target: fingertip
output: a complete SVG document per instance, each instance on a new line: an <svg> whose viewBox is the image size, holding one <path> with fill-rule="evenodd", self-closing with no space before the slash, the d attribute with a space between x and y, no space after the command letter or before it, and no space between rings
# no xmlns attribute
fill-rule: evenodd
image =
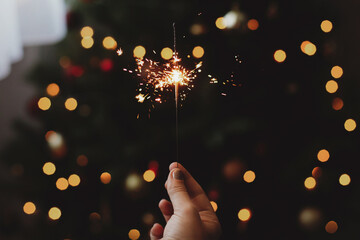
<svg viewBox="0 0 360 240"><path fill-rule="evenodd" d="M179 168L179 166L183 166L179 163L177 162L172 162L169 166L169 171L170 171L175 168Z"/></svg>
<svg viewBox="0 0 360 240"><path fill-rule="evenodd" d="M163 236L163 232L164 230L162 226L158 223L155 223L152 227L150 231L150 235L157 238L161 238Z"/></svg>

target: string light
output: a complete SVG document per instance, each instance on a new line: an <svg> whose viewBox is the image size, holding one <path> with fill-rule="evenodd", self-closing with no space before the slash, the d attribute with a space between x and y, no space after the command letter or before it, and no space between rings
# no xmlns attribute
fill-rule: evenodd
<svg viewBox="0 0 360 240"><path fill-rule="evenodd" d="M320 167L316 167L314 168L313 168L312 172L312 176L316 179L320 177L322 174L322 169Z"/></svg>
<svg viewBox="0 0 360 240"><path fill-rule="evenodd" d="M218 207L217 203L213 201L210 201L210 203L215 213L217 211Z"/></svg>
<svg viewBox="0 0 360 240"><path fill-rule="evenodd" d="M344 105L343 100L341 98L337 97L333 99L332 103L332 107L334 110L338 110L337 111L342 109Z"/></svg>
<svg viewBox="0 0 360 240"><path fill-rule="evenodd" d="M325 87L327 92L331 93L335 93L338 89L338 84L337 82L333 80L330 80L327 82Z"/></svg>
<svg viewBox="0 0 360 240"><path fill-rule="evenodd" d="M134 49L133 54L135 58L137 58L141 59L145 56L146 52L146 49L142 46L138 45L140 46L136 46Z"/></svg>
<svg viewBox="0 0 360 240"><path fill-rule="evenodd" d="M65 108L70 111L74 111L77 107L78 104L76 99L74 98L68 98L65 102Z"/></svg>
<svg viewBox="0 0 360 240"><path fill-rule="evenodd" d="M286 58L286 54L285 51L280 49L281 50L276 50L274 54L274 57L275 61L279 62L280 63L284 62Z"/></svg>
<svg viewBox="0 0 360 240"><path fill-rule="evenodd" d="M330 32L332 30L333 26L332 22L328 20L323 20L325 21L322 21L320 26L322 31L326 33Z"/></svg>
<svg viewBox="0 0 360 240"><path fill-rule="evenodd" d="M63 178L59 178L56 182L56 186L59 190L63 191L67 189L69 184L68 183L67 179Z"/></svg>
<svg viewBox="0 0 360 240"><path fill-rule="evenodd" d="M107 172L103 172L100 177L101 182L104 184L109 184L111 181L111 174Z"/></svg>
<svg viewBox="0 0 360 240"><path fill-rule="evenodd" d="M334 221L330 221L326 224L325 228L326 232L331 233L329 234L333 234L338 230L338 226L336 222Z"/></svg>
<svg viewBox="0 0 360 240"><path fill-rule="evenodd" d="M104 48L108 49L109 50L115 50L117 47L117 43L113 37L109 36L105 37L103 40L103 44Z"/></svg>
<svg viewBox="0 0 360 240"><path fill-rule="evenodd" d="M140 232L136 229L131 229L128 234L129 238L132 240L136 240L140 238Z"/></svg>
<svg viewBox="0 0 360 240"><path fill-rule="evenodd" d="M46 90L48 95L53 97L57 95L58 95L58 94L60 90L59 86L55 83L52 83L48 85Z"/></svg>
<svg viewBox="0 0 360 240"><path fill-rule="evenodd" d="M245 172L243 176L243 178L245 182L250 183L254 181L256 176L254 172L250 170L249 170Z"/></svg>
<svg viewBox="0 0 360 240"><path fill-rule="evenodd" d="M339 182L342 186L346 186L350 184L351 180L350 176L347 174L342 174L339 178Z"/></svg>
<svg viewBox="0 0 360 240"><path fill-rule="evenodd" d="M94 42L93 38L89 37L86 37L82 39L81 42L82 47L86 49L90 49L94 44Z"/></svg>
<svg viewBox="0 0 360 240"><path fill-rule="evenodd" d="M308 41L307 40L307 44L305 44L304 49L304 51L303 52L308 55L311 56L313 56L316 52L317 50L316 45L315 45L312 43Z"/></svg>
<svg viewBox="0 0 360 240"><path fill-rule="evenodd" d="M305 179L304 184L307 189L310 190L314 189L316 186L316 182L315 178L311 177L309 177Z"/></svg>
<svg viewBox="0 0 360 240"><path fill-rule="evenodd" d="M241 209L238 213L238 217L240 220L246 222L244 221L249 221L251 217L251 211L249 209L245 208Z"/></svg>
<svg viewBox="0 0 360 240"><path fill-rule="evenodd" d="M253 31L257 30L259 26L259 22L255 19L250 19L247 24L248 28Z"/></svg>
<svg viewBox="0 0 360 240"><path fill-rule="evenodd" d="M57 207L53 207L49 210L48 215L51 220L58 220L61 216L61 210Z"/></svg>
<svg viewBox="0 0 360 240"><path fill-rule="evenodd" d="M173 50L171 48L167 47L165 48L163 48L161 52L161 56L164 60L168 60L172 58L173 56Z"/></svg>
<svg viewBox="0 0 360 240"><path fill-rule="evenodd" d="M81 181L80 177L76 174L73 174L69 176L68 181L69 185L75 187L79 185Z"/></svg>
<svg viewBox="0 0 360 240"><path fill-rule="evenodd" d="M325 149L323 149L319 151L317 155L317 157L320 162L324 162L328 161L330 156L329 152Z"/></svg>
<svg viewBox="0 0 360 240"><path fill-rule="evenodd" d="M50 99L46 97L41 97L43 98L40 98L38 102L38 106L41 110L45 111L49 109L51 107L51 103Z"/></svg>
<svg viewBox="0 0 360 240"><path fill-rule="evenodd" d="M192 52L192 53L195 58L199 58L203 57L204 53L204 49L200 46L195 46Z"/></svg>
<svg viewBox="0 0 360 240"><path fill-rule="evenodd" d="M144 180L147 182L151 182L155 179L155 175L156 176L154 171L152 170L147 170L143 175Z"/></svg>
<svg viewBox="0 0 360 240"><path fill-rule="evenodd" d="M88 163L88 158L84 155L83 154L78 156L76 161L78 165L83 167L87 165Z"/></svg>
<svg viewBox="0 0 360 240"><path fill-rule="evenodd" d="M344 128L349 132L354 131L356 127L356 123L355 120L351 119L347 119L344 124Z"/></svg>
<svg viewBox="0 0 360 240"><path fill-rule="evenodd" d="M92 37L94 33L93 29L91 27L87 26L86 26L82 28L80 32L80 34L83 38L88 37Z"/></svg>
<svg viewBox="0 0 360 240"><path fill-rule="evenodd" d="M44 164L43 167L43 172L47 175L53 175L55 173L56 169L55 165L51 162L48 162Z"/></svg>
<svg viewBox="0 0 360 240"><path fill-rule="evenodd" d="M34 212L35 214L36 208L36 207L34 203L32 202L26 202L23 207L24 214L25 213L29 215L33 214Z"/></svg>
<svg viewBox="0 0 360 240"><path fill-rule="evenodd" d="M219 17L218 19L217 17L215 24L218 29L222 30L226 28L225 22L224 21L224 17Z"/></svg>
<svg viewBox="0 0 360 240"><path fill-rule="evenodd" d="M335 66L334 67L333 66L331 70L331 74L334 78L338 79L338 78L342 77L343 73L343 69L339 66Z"/></svg>

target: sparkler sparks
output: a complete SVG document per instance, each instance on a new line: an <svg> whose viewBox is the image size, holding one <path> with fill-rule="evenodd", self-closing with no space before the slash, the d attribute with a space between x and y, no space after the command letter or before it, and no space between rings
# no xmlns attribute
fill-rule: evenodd
<svg viewBox="0 0 360 240"><path fill-rule="evenodd" d="M123 50L120 48L115 52L119 55L117 56L121 56L123 54Z"/></svg>

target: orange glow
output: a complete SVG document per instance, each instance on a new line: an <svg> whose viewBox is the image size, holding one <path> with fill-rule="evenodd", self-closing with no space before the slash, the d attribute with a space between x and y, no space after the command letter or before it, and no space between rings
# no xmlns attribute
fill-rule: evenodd
<svg viewBox="0 0 360 240"><path fill-rule="evenodd" d="M302 52L305 53L305 49L306 45L310 43L310 41L304 41L302 42L300 47Z"/></svg>
<svg viewBox="0 0 360 240"><path fill-rule="evenodd" d="M323 20L320 26L323 32L327 33L331 31L333 27L333 26L332 22L328 20L324 20L324 22Z"/></svg>
<svg viewBox="0 0 360 240"><path fill-rule="evenodd" d="M322 169L319 167L315 167L312 171L312 175L315 179L319 178L322 174Z"/></svg>
<svg viewBox="0 0 360 240"><path fill-rule="evenodd" d="M339 179L339 183L343 186L346 186L350 184L351 180L350 176L347 174L342 174Z"/></svg>
<svg viewBox="0 0 360 240"><path fill-rule="evenodd" d="M204 53L204 49L200 46L195 46L192 52L192 53L195 58L199 58L203 57Z"/></svg>
<svg viewBox="0 0 360 240"><path fill-rule="evenodd" d="M337 82L333 80L330 80L327 82L325 87L327 92L331 93L335 93L338 89L338 84Z"/></svg>
<svg viewBox="0 0 360 240"><path fill-rule="evenodd" d="M306 45L305 43L304 50L303 52L308 55L311 56L315 54L317 50L316 45L312 44L314 43L308 42Z"/></svg>
<svg viewBox="0 0 360 240"><path fill-rule="evenodd" d="M100 179L103 184L109 184L111 180L111 174L107 172L105 172L101 174Z"/></svg>
<svg viewBox="0 0 360 240"><path fill-rule="evenodd" d="M128 234L129 238L132 240L136 240L140 238L140 232L136 229L131 229Z"/></svg>
<svg viewBox="0 0 360 240"><path fill-rule="evenodd" d="M259 22L255 19L250 19L247 24L247 25L249 29L255 31L253 30L257 30L259 26Z"/></svg>
<svg viewBox="0 0 360 240"><path fill-rule="evenodd" d="M161 52L161 56L164 60L168 60L172 58L173 56L173 50L171 48L165 47L167 48L163 48Z"/></svg>
<svg viewBox="0 0 360 240"><path fill-rule="evenodd" d="M49 210L48 215L51 220L58 220L61 216L61 211L60 209L56 207L53 207Z"/></svg>
<svg viewBox="0 0 360 240"><path fill-rule="evenodd" d="M80 155L78 156L76 161L78 165L83 167L87 165L88 163L88 158L84 155Z"/></svg>
<svg viewBox="0 0 360 240"><path fill-rule="evenodd" d="M343 73L343 69L339 66L334 66L331 70L331 74L334 78L338 79L338 78L342 77Z"/></svg>
<svg viewBox="0 0 360 240"><path fill-rule="evenodd" d="M311 177L309 177L304 181L304 185L307 189L311 190L315 188L316 186L316 182L315 178Z"/></svg>
<svg viewBox="0 0 360 240"><path fill-rule="evenodd" d="M46 97L41 97L43 98L40 98L38 102L38 106L41 110L45 111L49 109L51 107L51 103L50 99Z"/></svg>
<svg viewBox="0 0 360 240"><path fill-rule="evenodd" d="M92 212L89 216L89 219L93 221L97 221L96 220L98 221L101 220L101 215L100 214L96 212Z"/></svg>
<svg viewBox="0 0 360 240"><path fill-rule="evenodd" d="M108 49L109 50L115 50L117 47L117 43L113 37L109 36L105 37L103 40L103 44L104 48Z"/></svg>
<svg viewBox="0 0 360 240"><path fill-rule="evenodd" d="M74 111L77 107L78 104L76 99L74 98L68 98L65 102L65 106L67 110L72 111Z"/></svg>
<svg viewBox="0 0 360 240"><path fill-rule="evenodd" d="M320 162L324 162L328 161L330 156L329 152L325 149L323 149L319 151L317 155L317 157Z"/></svg>
<svg viewBox="0 0 360 240"><path fill-rule="evenodd" d="M29 215L33 214L34 212L35 214L36 208L36 207L34 203L32 202L26 202L23 207L24 214L25 213Z"/></svg>
<svg viewBox="0 0 360 240"><path fill-rule="evenodd" d="M86 37L81 40L81 44L83 48L88 49L92 47L94 43L94 42L93 38L89 37Z"/></svg>
<svg viewBox="0 0 360 240"><path fill-rule="evenodd" d="M43 172L47 175L53 175L55 173L56 169L55 165L51 162L48 162L44 164L43 167Z"/></svg>
<svg viewBox="0 0 360 240"><path fill-rule="evenodd" d="M338 97L337 97L333 99L332 104L332 108L335 110L341 110L343 108L344 104L342 99Z"/></svg>
<svg viewBox="0 0 360 240"><path fill-rule="evenodd" d="M241 209L238 213L238 218L242 221L248 221L251 217L251 211L249 209L245 208Z"/></svg>
<svg viewBox="0 0 360 240"><path fill-rule="evenodd" d="M81 181L79 176L77 174L73 174L69 176L68 181L69 185L73 186L74 187L78 186L79 185Z"/></svg>
<svg viewBox="0 0 360 240"><path fill-rule="evenodd" d="M215 23L216 27L222 30L226 28L225 21L224 23L224 19L223 17L219 17L219 19L218 17Z"/></svg>
<svg viewBox="0 0 360 240"><path fill-rule="evenodd" d="M330 233L331 234L335 233L338 229L338 226L336 222L334 221L330 221L326 224L325 228L326 232Z"/></svg>
<svg viewBox="0 0 360 240"><path fill-rule="evenodd" d="M91 27L87 26L86 26L82 28L80 32L80 34L83 38L88 37L92 37L94 33L93 29Z"/></svg>
<svg viewBox="0 0 360 240"><path fill-rule="evenodd" d="M59 86L55 83L52 83L48 85L46 90L48 95L50 96L54 96L58 95L58 94L60 90Z"/></svg>
<svg viewBox="0 0 360 240"><path fill-rule="evenodd" d="M63 178L59 178L56 182L56 186L58 189L62 191L67 189L69 184L68 183L67 179Z"/></svg>
<svg viewBox="0 0 360 240"><path fill-rule="evenodd" d="M139 58L140 58L140 59L144 57L146 53L146 49L142 46L137 46L134 48L133 55L134 53L134 57Z"/></svg>
<svg viewBox="0 0 360 240"><path fill-rule="evenodd" d="M144 180L148 182L152 182L155 178L156 176L154 171L152 170L147 170L143 175Z"/></svg>
<svg viewBox="0 0 360 240"><path fill-rule="evenodd" d="M60 58L59 61L60 66L65 69L69 67L70 67L71 63L70 59L68 58L70 57L64 56Z"/></svg>
<svg viewBox="0 0 360 240"><path fill-rule="evenodd" d="M275 61L280 62L278 63L284 62L286 58L286 54L285 51L281 50L277 50L276 52L275 50L274 57Z"/></svg>
<svg viewBox="0 0 360 240"><path fill-rule="evenodd" d="M217 211L218 207L217 203L213 201L210 201L210 203L215 213Z"/></svg>
<svg viewBox="0 0 360 240"><path fill-rule="evenodd" d="M344 124L345 129L350 132L355 130L356 126L356 124L355 120L351 119L347 119Z"/></svg>
<svg viewBox="0 0 360 240"><path fill-rule="evenodd" d="M254 181L256 176L254 172L250 170L249 170L245 172L243 176L243 178L245 182L250 183Z"/></svg>

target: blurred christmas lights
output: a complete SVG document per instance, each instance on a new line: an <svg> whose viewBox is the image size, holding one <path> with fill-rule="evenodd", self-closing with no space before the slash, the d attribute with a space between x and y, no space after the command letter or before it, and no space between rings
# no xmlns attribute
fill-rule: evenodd
<svg viewBox="0 0 360 240"><path fill-rule="evenodd" d="M281 50L276 50L274 54L274 57L275 61L280 63L284 62L286 58L286 54L285 51L280 49Z"/></svg>
<svg viewBox="0 0 360 240"><path fill-rule="evenodd" d="M34 212L35 214L36 208L36 207L34 203L32 202L26 202L23 207L24 214L25 213L29 215L33 214Z"/></svg>
<svg viewBox="0 0 360 240"><path fill-rule="evenodd" d="M347 174L342 174L339 178L339 182L342 186L346 186L350 184L351 180L350 176Z"/></svg>
<svg viewBox="0 0 360 240"><path fill-rule="evenodd" d="M57 207L53 207L49 210L48 215L51 220L58 220L61 216L61 210Z"/></svg>
<svg viewBox="0 0 360 240"><path fill-rule="evenodd" d="M319 151L317 155L318 160L321 162L325 162L329 160L330 156L329 152L325 149L323 149Z"/></svg>
<svg viewBox="0 0 360 240"><path fill-rule="evenodd" d="M246 208L241 209L238 213L238 216L239 220L243 221L244 222L249 221L250 219L252 214L250 210Z"/></svg>
<svg viewBox="0 0 360 240"><path fill-rule="evenodd" d="M309 190L311 190L315 188L316 186L316 182L315 178L311 177L307 177L309 178L306 178L304 182L304 186Z"/></svg>

